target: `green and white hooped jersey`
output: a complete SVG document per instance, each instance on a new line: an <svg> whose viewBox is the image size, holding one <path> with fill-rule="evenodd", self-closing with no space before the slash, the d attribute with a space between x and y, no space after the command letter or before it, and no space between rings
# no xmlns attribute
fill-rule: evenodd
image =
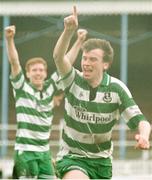
<svg viewBox="0 0 152 180"><path fill-rule="evenodd" d="M65 112L63 126L62 138L60 151L58 154L57 160L61 159L65 155L69 153L75 156L82 156L92 158L97 158L102 157L106 158L112 156L113 148L113 144L111 140L112 130L114 126L118 121L120 119L120 115L122 115L126 122L128 126L132 129L136 128L141 120L145 120L145 118L141 112L137 105L133 99L130 92L124 83L117 79L108 75L105 71L103 79L97 90L95 99L90 102L89 97L90 92L88 83L86 81L78 71L73 68L71 72L60 81L65 88Z"/></svg>
<svg viewBox="0 0 152 180"><path fill-rule="evenodd" d="M30 84L26 81L23 72L21 71L18 76L14 78L10 77L13 88L14 95L16 104L15 103L16 108L17 128L16 137L15 150L30 151L35 151L39 152L48 151L49 149L49 140L51 127L53 116L53 111L52 113L53 105L53 96L55 92L56 88L55 82L54 79L50 78L49 80L45 81L43 90L41 92L37 90Z"/></svg>

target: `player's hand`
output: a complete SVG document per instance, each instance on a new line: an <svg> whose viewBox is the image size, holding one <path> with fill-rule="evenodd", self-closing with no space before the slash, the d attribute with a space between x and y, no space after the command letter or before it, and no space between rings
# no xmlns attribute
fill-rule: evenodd
<svg viewBox="0 0 152 180"><path fill-rule="evenodd" d="M72 15L68 16L69 17L64 18L64 26L66 30L75 31L77 29L78 25L78 18L76 6L73 6L73 11Z"/></svg>
<svg viewBox="0 0 152 180"><path fill-rule="evenodd" d="M78 29L77 34L77 38L82 42L84 42L87 36L88 32L87 30L83 29Z"/></svg>
<svg viewBox="0 0 152 180"><path fill-rule="evenodd" d="M135 147L135 148L144 149L145 149L145 150L150 148L150 144L148 139L147 138L142 136L143 135L137 134L135 136L135 141L136 139L137 143Z"/></svg>
<svg viewBox="0 0 152 180"><path fill-rule="evenodd" d="M63 92L58 95L55 95L53 98L54 107L56 107L60 106L64 97L64 93Z"/></svg>
<svg viewBox="0 0 152 180"><path fill-rule="evenodd" d="M16 30L15 26L13 25L11 26L9 26L5 28L5 36L7 39L11 38L15 38L14 37Z"/></svg>

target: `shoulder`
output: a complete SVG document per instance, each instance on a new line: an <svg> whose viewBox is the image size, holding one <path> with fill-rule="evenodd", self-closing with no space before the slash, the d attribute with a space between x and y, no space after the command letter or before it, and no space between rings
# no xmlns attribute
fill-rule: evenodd
<svg viewBox="0 0 152 180"><path fill-rule="evenodd" d="M126 86L125 83L120 80L119 79L112 76L111 75L111 79L110 83L113 85L121 86L122 87Z"/></svg>
<svg viewBox="0 0 152 180"><path fill-rule="evenodd" d="M131 97L132 96L129 89L128 88L126 84L117 78L111 76L110 85L111 88L115 91L121 93L125 92Z"/></svg>
<svg viewBox="0 0 152 180"><path fill-rule="evenodd" d="M51 79L55 82L57 82L60 78L59 73L58 75L57 71L56 71L52 73L50 79Z"/></svg>
<svg viewBox="0 0 152 180"><path fill-rule="evenodd" d="M10 80L12 85L14 89L21 89L26 82L26 80L22 70L14 77L11 75L10 76Z"/></svg>
<svg viewBox="0 0 152 180"><path fill-rule="evenodd" d="M83 75L83 73L77 69L75 69L77 76L78 74L81 78Z"/></svg>

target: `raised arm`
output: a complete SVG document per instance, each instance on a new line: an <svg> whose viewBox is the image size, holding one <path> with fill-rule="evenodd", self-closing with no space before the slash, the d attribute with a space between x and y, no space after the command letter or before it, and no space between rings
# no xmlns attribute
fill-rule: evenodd
<svg viewBox="0 0 152 180"><path fill-rule="evenodd" d="M83 29L79 29L77 32L77 39L70 50L68 52L66 55L67 59L69 60L72 65L73 65L77 57L82 45L86 38L88 32L86 31L88 30Z"/></svg>
<svg viewBox="0 0 152 180"><path fill-rule="evenodd" d="M55 47L53 54L54 59L57 69L61 76L63 76L69 72L71 72L70 71L72 67L71 63L69 61L66 56L65 56L69 47L70 42L72 37L78 26L77 11L75 6L74 5L72 15L69 16L64 19L64 30L60 37L59 38Z"/></svg>
<svg viewBox="0 0 152 180"><path fill-rule="evenodd" d="M9 26L5 28L5 32L6 44L7 51L9 60L11 67L11 75L14 77L19 74L19 73L21 69L19 59L17 50L15 46L14 40L15 32L15 26L13 25L11 26Z"/></svg>
<svg viewBox="0 0 152 180"><path fill-rule="evenodd" d="M136 133L135 138L137 142L136 148L145 149L149 149L150 147L150 143L149 141L151 129L150 123L147 121L141 121L139 124L138 128L139 132L139 134L137 134Z"/></svg>

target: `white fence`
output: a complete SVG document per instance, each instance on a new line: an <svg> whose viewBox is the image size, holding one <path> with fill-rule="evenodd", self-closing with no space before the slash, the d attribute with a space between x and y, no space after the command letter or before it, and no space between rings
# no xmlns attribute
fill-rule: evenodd
<svg viewBox="0 0 152 180"><path fill-rule="evenodd" d="M149 161L145 160L114 160L113 163L113 180L120 180L125 179L134 180L138 179L139 180L148 180L152 179L152 161L148 160ZM2 170L3 174L2 178L5 179L11 177L13 164L13 160L7 159L2 159L4 160L0 160L0 170Z"/></svg>
<svg viewBox="0 0 152 180"><path fill-rule="evenodd" d="M134 179L143 180L148 180L152 179L152 160L150 160L152 155L152 151L151 150L149 151L142 151L142 155L139 159L129 160L113 160L113 179L120 180L125 179L136 180ZM0 162L0 171L4 172L3 173L3 177L1 178L8 178L12 175L13 160L5 157L5 159L1 159ZM57 139L54 139L50 141L50 146L53 147L58 147L59 145L60 133L61 129L61 125L59 124L52 126L52 131L57 131L58 133ZM16 125L9 125L5 127L0 125L0 131L5 128L5 130L11 131L15 131L12 133L15 133L16 129ZM132 139L133 140L129 140L125 141L125 146L133 146L135 145L135 141ZM7 142L8 148L12 147L14 144L14 140L11 140ZM114 143L117 148L119 145L119 139L115 139ZM115 132L116 130L117 134L120 128L119 126L116 126L114 130ZM0 141L0 145L2 148L3 143L4 142ZM127 127L126 125L126 132L130 132Z"/></svg>

